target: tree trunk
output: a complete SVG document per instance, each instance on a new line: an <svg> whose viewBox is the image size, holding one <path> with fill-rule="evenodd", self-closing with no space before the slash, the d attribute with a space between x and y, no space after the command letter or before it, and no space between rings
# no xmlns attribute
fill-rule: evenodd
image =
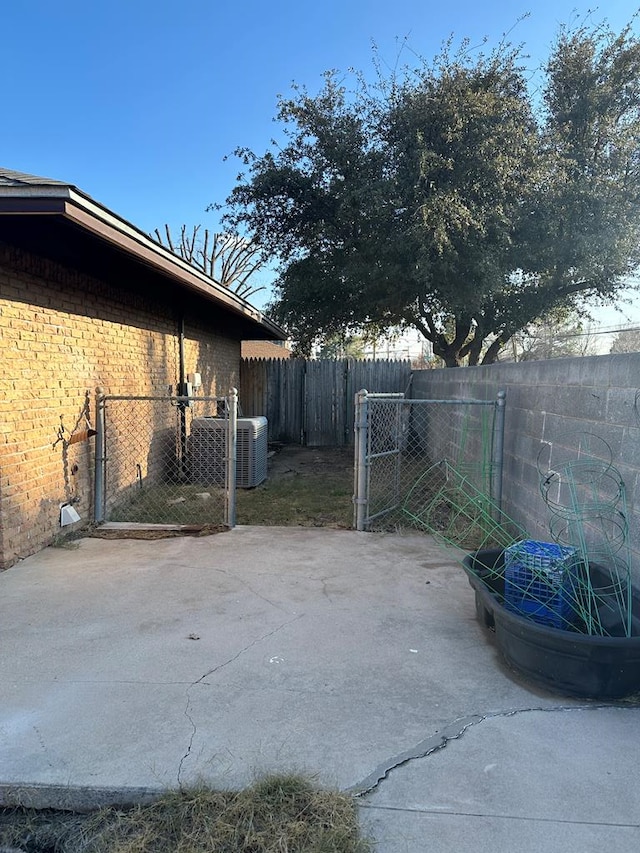
<svg viewBox="0 0 640 853"><path fill-rule="evenodd" d="M469 344L468 351L468 360L469 366L478 366L484 338L480 332L479 327L476 327L474 336Z"/></svg>
<svg viewBox="0 0 640 853"><path fill-rule="evenodd" d="M494 340L487 350L482 360L482 365L492 364L495 363L500 352L505 343L510 339L511 335L504 337L501 335Z"/></svg>
<svg viewBox="0 0 640 853"><path fill-rule="evenodd" d="M457 367L461 366L458 350L453 344L449 344L446 340L443 342L433 342L433 349L434 355L442 359L445 363L445 367Z"/></svg>

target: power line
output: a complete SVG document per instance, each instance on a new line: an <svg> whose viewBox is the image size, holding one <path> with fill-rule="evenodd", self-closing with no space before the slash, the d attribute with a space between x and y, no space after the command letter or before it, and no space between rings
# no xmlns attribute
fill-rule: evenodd
<svg viewBox="0 0 640 853"><path fill-rule="evenodd" d="M577 337L585 337L599 335L613 335L628 332L640 332L640 327L638 326L615 327L571 333L564 333L553 335L555 340L559 340ZM539 335L532 334L528 337L539 337Z"/></svg>

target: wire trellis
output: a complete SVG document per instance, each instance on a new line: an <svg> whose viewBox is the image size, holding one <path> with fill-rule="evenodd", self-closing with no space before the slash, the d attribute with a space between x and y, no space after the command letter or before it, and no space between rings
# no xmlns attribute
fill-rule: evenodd
<svg viewBox="0 0 640 853"><path fill-rule="evenodd" d="M618 470L612 465L610 448L597 436L575 434L562 444L573 451L545 445L538 458L541 492L549 513L550 543L531 540L524 528L500 510L497 504L453 464L445 459L425 470L406 496L401 510L413 525L428 532L445 545L476 553L472 564L484 582L506 607L534 620L561 629L602 636L632 636L632 598L625 484Z"/></svg>
<svg viewBox="0 0 640 853"><path fill-rule="evenodd" d="M412 525L425 530L443 543L467 550L482 550L507 547L526 535L526 530L503 514L485 490L478 488L469 475L447 460L442 460L424 471L409 491L402 507L402 512Z"/></svg>
<svg viewBox="0 0 640 853"><path fill-rule="evenodd" d="M579 612L589 634L607 635L622 625L625 637L632 634L631 557L628 536L628 514L625 483L619 470L613 465L611 448L605 440L595 434L584 432L561 437L559 441L544 446L537 457L541 492L549 513L549 527L553 540L560 545L576 547L582 567L577 592Z"/></svg>

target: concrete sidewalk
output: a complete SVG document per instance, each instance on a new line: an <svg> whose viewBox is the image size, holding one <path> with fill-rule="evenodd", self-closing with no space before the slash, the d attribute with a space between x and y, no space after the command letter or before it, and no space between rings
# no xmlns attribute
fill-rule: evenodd
<svg viewBox="0 0 640 853"><path fill-rule="evenodd" d="M46 804L100 801L203 781L222 787L242 786L264 772L299 771L357 795L363 826L377 838L380 853L466 851L626 851L640 850L640 752L638 708L630 705L604 706L540 693L506 670L475 619L473 594L457 561L425 537L295 528L240 528L216 536L145 541L82 540L77 549L49 549L0 574L0 798Z"/></svg>

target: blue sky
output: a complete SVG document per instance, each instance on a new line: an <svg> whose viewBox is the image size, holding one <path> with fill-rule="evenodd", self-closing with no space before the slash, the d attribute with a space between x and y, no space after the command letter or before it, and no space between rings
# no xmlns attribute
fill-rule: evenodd
<svg viewBox="0 0 640 853"><path fill-rule="evenodd" d="M261 155L278 129L273 123L278 94L288 94L293 80L314 92L321 88L323 71L353 67L370 73L372 40L383 59L394 65L400 43L406 36L413 51L430 59L450 34L479 43L485 35L493 45L527 12L531 14L511 31L510 40L524 43L533 67L547 56L560 24L582 19L589 7L571 0L547 0L479 3L466 0L324 0L320 4L296 0L247 0L237 3L209 0L4 0L2 12L3 45L0 54L4 131L0 139L0 166L72 182L121 216L148 232L168 221L174 230L183 222L217 228L217 216L205 212L208 203L224 201L233 186L239 164L223 159L237 146L248 146ZM610 0L590 17L596 22L606 18L617 31L632 17L635 6L622 0Z"/></svg>

